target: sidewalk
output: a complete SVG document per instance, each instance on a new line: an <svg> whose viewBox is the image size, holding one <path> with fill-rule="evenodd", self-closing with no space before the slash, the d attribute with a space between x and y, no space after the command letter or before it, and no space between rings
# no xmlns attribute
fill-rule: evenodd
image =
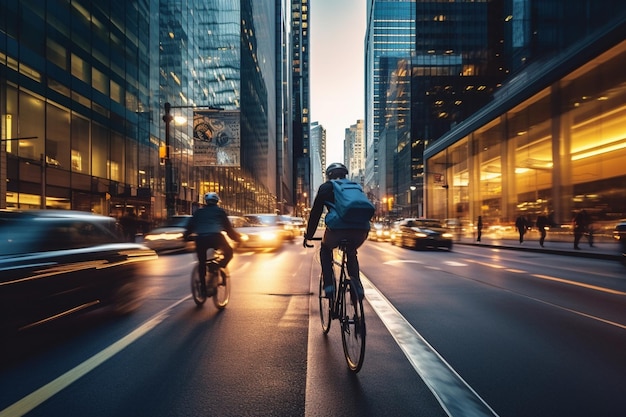
<svg viewBox="0 0 626 417"><path fill-rule="evenodd" d="M617 242L604 239L594 243L594 247L590 247L587 240L584 237L579 244L580 250L575 250L573 246L573 238L569 241L550 240L546 239L543 249L539 244L538 237L532 236L520 244L518 238L504 237L496 237L483 234L480 242L476 242L475 237L464 236L459 239L455 239L455 244L478 246L507 249L511 250L530 251L568 256L572 256L620 261L622 257Z"/></svg>

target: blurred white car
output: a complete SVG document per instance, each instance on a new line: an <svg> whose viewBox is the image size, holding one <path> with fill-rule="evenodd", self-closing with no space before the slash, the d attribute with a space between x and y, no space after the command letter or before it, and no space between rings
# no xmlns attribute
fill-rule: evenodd
<svg viewBox="0 0 626 417"><path fill-rule="evenodd" d="M233 246L238 249L264 249L275 250L281 247L283 242L283 230L281 225L271 225L264 223L252 215L248 215L243 217L239 216L228 216L236 231L242 235L242 241L238 243L231 242Z"/></svg>
<svg viewBox="0 0 626 417"><path fill-rule="evenodd" d="M292 241L296 239L287 216L279 215L271 213L258 213L256 214L245 214L244 217L251 226L264 226L276 229L283 240L288 240Z"/></svg>
<svg viewBox="0 0 626 417"><path fill-rule="evenodd" d="M169 250L192 250L194 246L193 242L184 240L184 234L192 215L176 215L167 220L163 225L152 230L144 236L144 245L158 252Z"/></svg>

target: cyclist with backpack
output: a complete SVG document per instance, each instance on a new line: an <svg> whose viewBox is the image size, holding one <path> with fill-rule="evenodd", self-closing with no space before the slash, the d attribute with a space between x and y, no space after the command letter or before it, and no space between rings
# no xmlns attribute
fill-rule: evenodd
<svg viewBox="0 0 626 417"><path fill-rule="evenodd" d="M328 211L325 218L326 229L320 245L320 260L324 282L324 292L328 298L332 298L334 292L335 280L333 276L333 249L339 246L342 240L348 240L347 253L347 264L348 274L355 284L358 295L362 299L364 294L359 274L359 267L357 255L357 250L367 238L370 227L370 221L376 209L367 198L360 185L346 179L348 172L346 166L340 163L332 163L327 167L326 172L327 181L320 186L311 209L303 244L306 248L307 242L313 238L320 218L325 206Z"/></svg>

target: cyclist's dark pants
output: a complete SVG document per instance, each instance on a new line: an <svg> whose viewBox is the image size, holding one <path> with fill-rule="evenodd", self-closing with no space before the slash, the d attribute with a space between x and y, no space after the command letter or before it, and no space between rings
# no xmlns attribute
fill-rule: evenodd
<svg viewBox="0 0 626 417"><path fill-rule="evenodd" d="M345 239L349 241L347 249L347 263L348 275L353 278L359 279L359 265L357 255L357 249L361 246L368 236L368 230L343 229L339 230L334 230L326 229L320 247L320 260L325 286L332 285L334 281L333 274L333 257L332 250L338 246L341 240Z"/></svg>
<svg viewBox="0 0 626 417"><path fill-rule="evenodd" d="M220 249L224 256L220 263L221 268L225 268L233 257L233 250L222 233L213 233L215 234L198 235L196 238L196 249L199 265L199 276L203 279L206 275L206 269L207 251L209 248Z"/></svg>

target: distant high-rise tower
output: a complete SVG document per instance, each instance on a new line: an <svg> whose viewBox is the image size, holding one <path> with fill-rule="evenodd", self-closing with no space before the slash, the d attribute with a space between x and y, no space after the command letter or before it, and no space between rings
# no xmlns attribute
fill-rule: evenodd
<svg viewBox="0 0 626 417"><path fill-rule="evenodd" d="M309 79L309 0L291 0L291 54L292 90L293 153L294 191L294 201L299 202L307 195L311 195L310 176L310 122L309 115L310 102Z"/></svg>
<svg viewBox="0 0 626 417"><path fill-rule="evenodd" d="M385 172L384 159L381 159L379 143L381 131L384 126L384 108L386 91L381 88L381 74L385 59L409 59L415 46L415 0L395 0L391 1L375 0L369 0L367 6L367 18L365 52L365 124L366 128L365 149L366 161L364 185L366 190L375 199L384 198L378 190L385 189L385 178L380 174Z"/></svg>
<svg viewBox="0 0 626 417"><path fill-rule="evenodd" d="M365 160L365 152L364 139L365 133L364 120L360 119L357 123L345 129L344 150L344 164L348 167L349 175L352 180L363 184L364 180Z"/></svg>

